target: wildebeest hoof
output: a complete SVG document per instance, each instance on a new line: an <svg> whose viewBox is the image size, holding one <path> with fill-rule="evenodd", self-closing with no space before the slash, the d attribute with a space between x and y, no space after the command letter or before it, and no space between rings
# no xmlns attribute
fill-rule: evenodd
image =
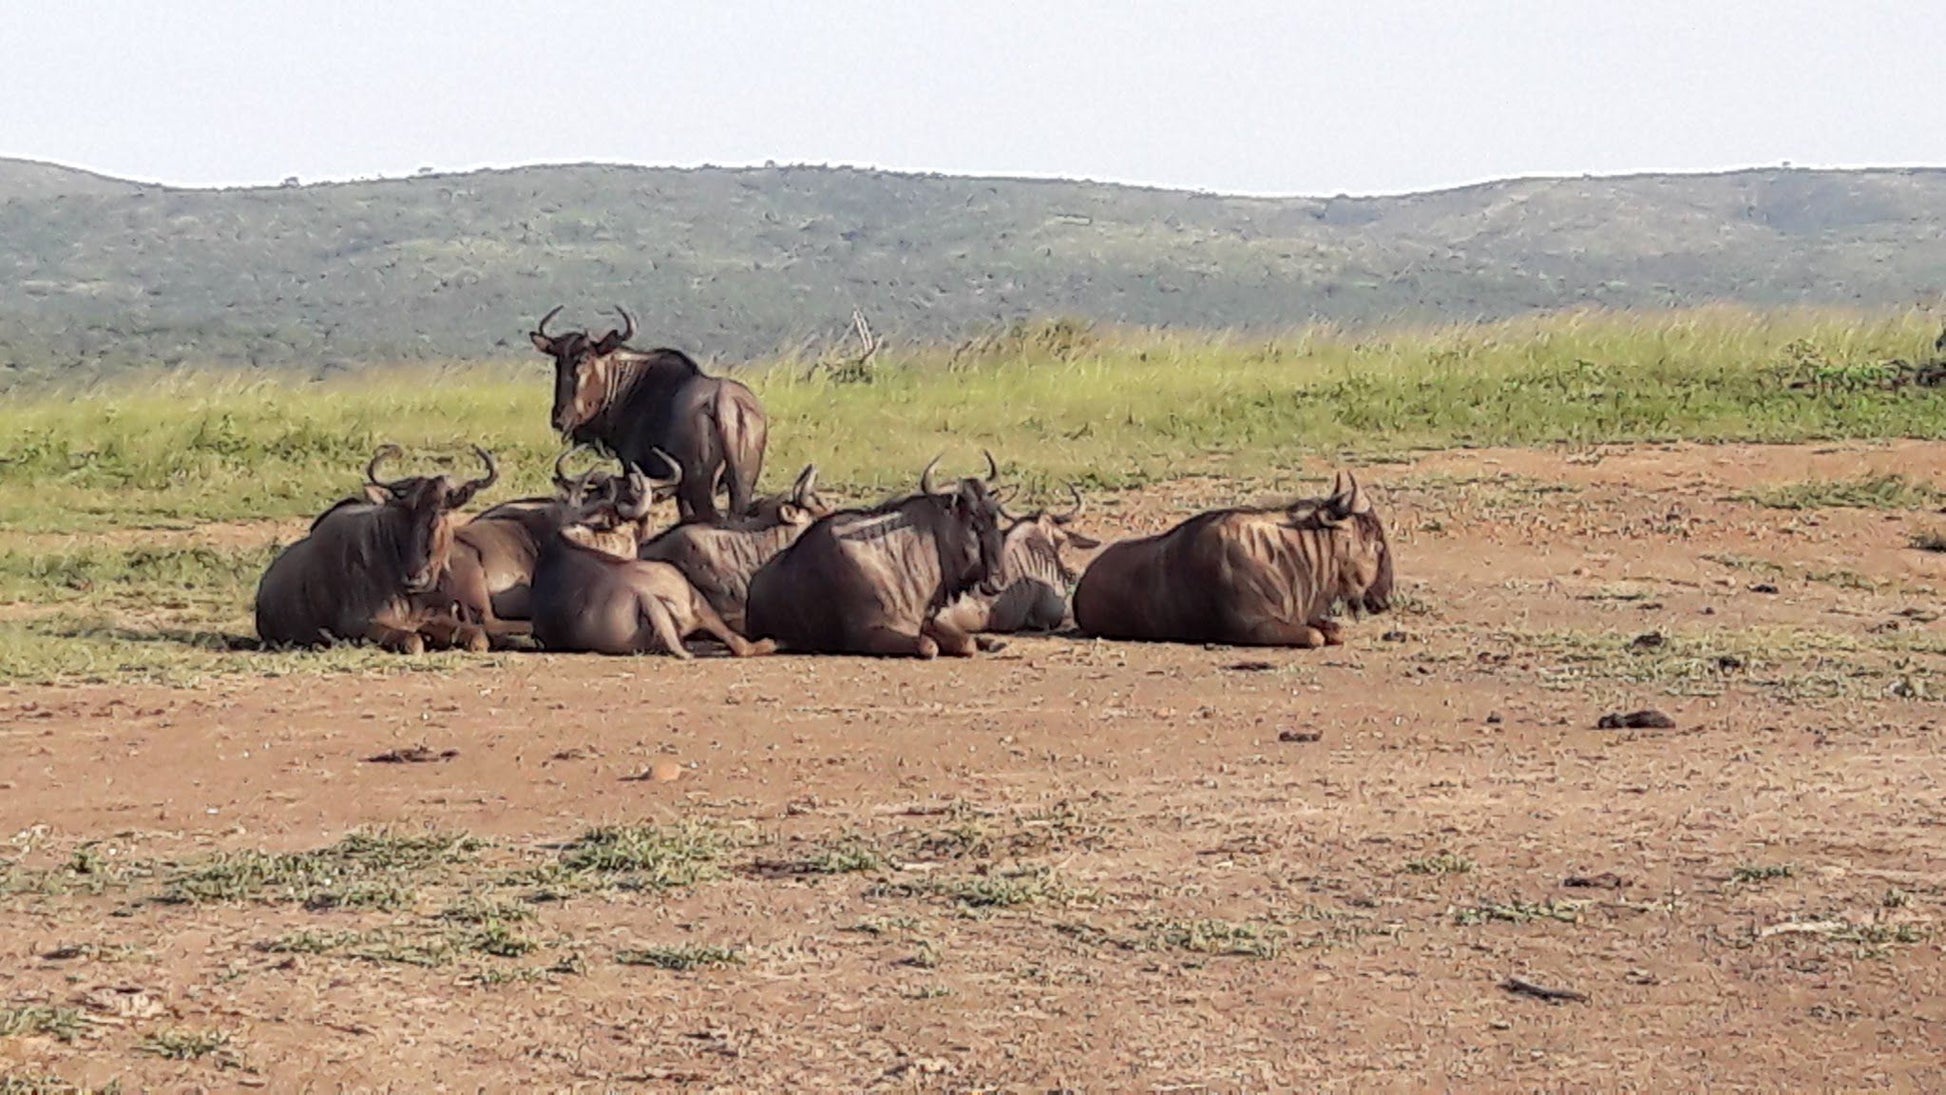
<svg viewBox="0 0 1946 1095"><path fill-rule="evenodd" d="M915 649L915 656L924 660L931 660L937 657L939 653L939 646L932 638L925 636L920 636Z"/></svg>
<svg viewBox="0 0 1946 1095"><path fill-rule="evenodd" d="M481 630L469 630L461 634L461 645L470 653L487 653L491 648L489 637Z"/></svg>
<svg viewBox="0 0 1946 1095"><path fill-rule="evenodd" d="M417 656L425 653L426 647L424 638L416 633L411 633L398 643L398 653L410 656Z"/></svg>
<svg viewBox="0 0 1946 1095"><path fill-rule="evenodd" d="M741 650L733 652L739 657L750 657L774 654L778 648L777 643L770 638L747 643Z"/></svg>
<svg viewBox="0 0 1946 1095"><path fill-rule="evenodd" d="M975 645L979 651L987 653L994 653L1005 650L1009 644L1004 640L984 635L975 637Z"/></svg>

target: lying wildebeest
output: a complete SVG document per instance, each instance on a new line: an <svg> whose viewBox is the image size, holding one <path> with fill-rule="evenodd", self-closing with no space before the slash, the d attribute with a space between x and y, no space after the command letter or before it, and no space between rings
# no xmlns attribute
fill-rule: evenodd
<svg viewBox="0 0 1946 1095"><path fill-rule="evenodd" d="M417 654L430 645L484 651L489 643L483 629L461 620L450 597L441 588L448 565L457 510L498 480L497 464L486 450L474 448L487 470L484 477L458 482L449 476L413 476L384 483L376 477L381 463L401 453L397 445L384 445L367 464L364 496L344 499L316 519L307 535L278 553L261 578L254 606L258 636L272 645L319 646L338 640L369 640L396 652Z"/></svg>
<svg viewBox="0 0 1946 1095"><path fill-rule="evenodd" d="M793 651L931 657L941 653L970 657L976 648L970 634L937 617L941 608L969 589L998 594L1002 547L993 458L988 453L989 478L967 478L941 491L932 478L940 459L936 458L921 473L920 493L867 510L840 511L820 519L751 577L746 612L746 635L777 640L780 646Z"/></svg>
<svg viewBox="0 0 1946 1095"><path fill-rule="evenodd" d="M533 635L545 650L622 654L661 653L683 658L691 657L682 640L698 631L716 638L738 657L770 653L776 644L750 642L730 628L673 564L638 559L642 523L654 497L649 481L638 468L630 468L615 494L588 499L579 483L569 491L566 506L572 517L543 547L534 572L532 587Z"/></svg>
<svg viewBox="0 0 1946 1095"><path fill-rule="evenodd" d="M577 483L566 475L565 464L579 448L571 448L557 458L554 473L555 496L516 499L493 506L455 529L445 586L466 619L481 626L494 642L531 634L531 581L542 547L572 519L565 502L566 492ZM583 501L612 498L635 482L596 468L578 480ZM665 488L673 484L649 483L647 489Z"/></svg>
<svg viewBox="0 0 1946 1095"><path fill-rule="evenodd" d="M1083 634L1113 639L1314 647L1342 642L1339 626L1329 615L1338 601L1372 613L1388 609L1394 580L1393 560L1384 526L1353 476L1341 472L1329 498L1300 500L1282 509L1231 509L1202 513L1158 535L1112 544L1100 553L1082 575L1073 595L1073 616Z"/></svg>
<svg viewBox="0 0 1946 1095"><path fill-rule="evenodd" d="M750 579L759 568L796 540L812 523L831 512L831 507L815 492L816 465L805 467L789 493L759 500L748 517L708 523L680 523L642 544L637 555L642 559L666 562L676 566L732 629L744 626Z"/></svg>
<svg viewBox="0 0 1946 1095"><path fill-rule="evenodd" d="M717 516L716 494L719 483L727 486L731 516L747 513L762 470L768 423L752 390L733 379L706 376L692 358L675 349L635 350L625 345L635 335L635 323L625 309L616 309L625 326L596 339L583 330L549 336L545 326L562 308L557 305L529 335L535 347L555 360L556 381L551 420L555 430L571 441L597 445L653 478L665 479L679 471L678 509L681 520L711 520ZM654 450L673 456L673 471Z"/></svg>
<svg viewBox="0 0 1946 1095"><path fill-rule="evenodd" d="M998 596L976 591L965 593L940 612L939 619L962 631L976 634L1060 630L1072 621L1069 594L1079 577L1063 560L1060 552L1069 545L1084 551L1100 546L1099 542L1068 527L1084 512L1085 504L1078 489L1069 485L1076 505L1068 512L1055 514L1040 510L1017 519L1002 511L1013 522L1004 532Z"/></svg>

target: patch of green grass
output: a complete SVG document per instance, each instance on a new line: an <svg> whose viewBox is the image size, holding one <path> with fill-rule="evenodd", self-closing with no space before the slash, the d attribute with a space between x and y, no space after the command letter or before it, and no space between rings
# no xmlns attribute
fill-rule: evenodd
<svg viewBox="0 0 1946 1095"><path fill-rule="evenodd" d="M474 838L460 834L396 832L384 829L354 832L330 847L309 852L278 854L249 851L221 854L182 870L168 881L161 898L168 902L195 904L254 901L301 903L314 909L343 908L398 909L411 903L414 883L436 878L458 865L471 861L482 844Z"/></svg>
<svg viewBox="0 0 1946 1095"><path fill-rule="evenodd" d="M1441 875L1469 873L1475 869L1476 864L1468 858L1449 852L1441 852L1430 856L1408 860L1403 867L1407 873L1422 875Z"/></svg>
<svg viewBox="0 0 1946 1095"><path fill-rule="evenodd" d="M122 1095L123 1090L119 1080L111 1080L107 1085L100 1087L77 1085L53 1076L34 1076L10 1074L0 1077L0 1095Z"/></svg>
<svg viewBox="0 0 1946 1095"><path fill-rule="evenodd" d="M724 861L737 842L719 828L693 823L668 826L617 826L592 829L568 846L560 856L559 867L571 875L597 876L606 884L656 890L683 887L722 877Z"/></svg>
<svg viewBox="0 0 1946 1095"><path fill-rule="evenodd" d="M1289 937L1288 930L1277 927L1210 919L1162 924L1151 928L1148 940L1149 946L1158 949L1179 950L1215 956L1234 956L1266 959L1276 957Z"/></svg>
<svg viewBox="0 0 1946 1095"><path fill-rule="evenodd" d="M40 1005L23 1005L11 1007L0 1007L0 1037L38 1036L51 1038L64 1043L72 1043L84 1031L84 1022L81 1012L75 1008Z"/></svg>
<svg viewBox="0 0 1946 1095"><path fill-rule="evenodd" d="M515 932L510 926L496 921L471 930L426 931L403 929L327 931L305 930L291 933L260 945L266 953L341 957L383 964L393 964L429 968L446 966L470 954L502 959L523 957L540 949L540 944Z"/></svg>
<svg viewBox="0 0 1946 1095"><path fill-rule="evenodd" d="M1522 924L1543 920L1571 923L1578 923L1582 917L1580 911L1586 902L1563 900L1549 900L1542 902L1484 902L1478 905L1454 909L1452 914L1454 922L1461 926L1472 926L1496 922Z"/></svg>
<svg viewBox="0 0 1946 1095"><path fill-rule="evenodd" d="M1795 875L1795 866L1788 864L1754 865L1738 865L1731 873L1730 882L1737 885L1746 885L1759 884L1773 880L1790 878Z"/></svg>
<svg viewBox="0 0 1946 1095"><path fill-rule="evenodd" d="M231 1049L231 1036L226 1032L218 1030L199 1031L183 1029L160 1031L146 1037L135 1047L140 1052L170 1060L191 1061L214 1058L219 1067L235 1067L237 1061Z"/></svg>
<svg viewBox="0 0 1946 1095"><path fill-rule="evenodd" d="M870 891L878 896L935 896L949 899L966 911L1010 909L1047 903L1063 904L1087 898L1089 894L1066 885L1048 868L1037 865L998 869L978 874L927 878L886 883Z"/></svg>
<svg viewBox="0 0 1946 1095"><path fill-rule="evenodd" d="M453 923L477 925L525 923L535 919L534 910L526 904L496 900L477 895L469 895L441 910L440 918Z"/></svg>
<svg viewBox="0 0 1946 1095"><path fill-rule="evenodd" d="M1790 510L1807 510L1827 508L1914 509L1935 508L1946 502L1946 493L1924 482L1911 480L1896 472L1844 480L1811 480L1761 488L1738 496L1738 500L1749 501L1770 508Z"/></svg>
<svg viewBox="0 0 1946 1095"><path fill-rule="evenodd" d="M684 944L675 946L631 949L616 952L616 962L624 965L649 966L669 970L684 971L713 966L739 965L744 961L741 953L733 948L696 944Z"/></svg>

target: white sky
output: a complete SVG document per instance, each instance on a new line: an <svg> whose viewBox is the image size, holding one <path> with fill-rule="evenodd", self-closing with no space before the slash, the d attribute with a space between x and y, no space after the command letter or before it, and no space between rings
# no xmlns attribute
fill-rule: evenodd
<svg viewBox="0 0 1946 1095"><path fill-rule="evenodd" d="M44 159L139 179L191 185L256 184L566 161L691 165L808 162L981 174L1058 175L1249 193L1396 193L1514 175L1709 170L1792 161L1802 166L1946 165L1946 4L1921 2L1767 0L1449 0L1117 2L978 0L799 0L795 3L435 0L8 0L0 10L10 47L0 68L0 155Z"/></svg>

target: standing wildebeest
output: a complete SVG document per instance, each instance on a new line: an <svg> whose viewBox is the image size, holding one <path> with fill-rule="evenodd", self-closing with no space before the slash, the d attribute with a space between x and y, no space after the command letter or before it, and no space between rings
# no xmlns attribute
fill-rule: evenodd
<svg viewBox="0 0 1946 1095"><path fill-rule="evenodd" d="M820 519L750 578L746 633L754 638L775 638L783 648L795 651L933 657L941 653L971 657L976 647L970 635L939 616L939 610L968 589L997 593L1002 551L999 504L994 494L997 467L988 453L989 479L966 478L944 490L936 489L932 475L940 459L930 462L920 477L920 493L865 511L841 511Z"/></svg>
<svg viewBox="0 0 1946 1095"><path fill-rule="evenodd" d="M761 473L768 423L752 390L733 379L706 376L692 358L675 349L635 350L624 345L635 335L635 323L625 309L615 308L625 326L594 340L583 330L548 336L545 325L562 309L557 305L529 335L535 347L555 360L556 380L551 422L558 433L572 441L597 445L655 478L667 478L673 473L652 450L660 449L672 457L683 481L676 496L681 520L711 520L717 516L716 493L719 483L727 485L731 515L746 514Z"/></svg>
<svg viewBox="0 0 1946 1095"><path fill-rule="evenodd" d="M624 488L607 498L585 499L580 483L568 493L567 506L573 518L544 545L533 575L532 596L534 638L547 650L616 654L662 653L682 658L691 657L682 640L697 631L715 637L739 657L770 653L776 644L749 642L727 625L676 567L664 562L639 560L640 528L654 495L640 469L629 469Z"/></svg>
<svg viewBox="0 0 1946 1095"><path fill-rule="evenodd" d="M692 522L678 524L641 545L638 554L643 560L657 560L675 565L732 628L743 628L750 579L759 568L796 540L813 522L830 513L832 508L815 492L816 465L806 466L788 494L758 500L749 517L706 524Z"/></svg>
<svg viewBox="0 0 1946 1095"><path fill-rule="evenodd" d="M964 594L939 613L939 618L962 631L975 634L1059 630L1073 620L1068 596L1079 577L1060 556L1068 545L1084 551L1100 546L1099 542L1068 527L1084 512L1085 504L1077 487L1068 486L1076 505L1068 512L1059 514L1037 511L1015 520L1004 532L998 596L975 591Z"/></svg>
<svg viewBox="0 0 1946 1095"><path fill-rule="evenodd" d="M1354 477L1341 472L1328 498L1300 500L1283 509L1230 509L1203 513L1155 536L1115 543L1102 551L1083 574L1073 594L1073 615L1082 633L1103 638L1310 647L1341 643L1340 627L1329 615L1337 601L1374 613L1388 609L1394 580L1393 561L1384 527Z"/></svg>
<svg viewBox="0 0 1946 1095"><path fill-rule="evenodd" d="M458 482L446 475L379 481L378 466L402 451L394 444L381 447L367 465L364 498L346 498L317 518L307 535L279 553L262 575L254 606L259 637L273 645L319 646L338 640L369 640L396 652L418 654L431 645L487 650L487 637L481 629L460 619L442 585L447 571L456 511L499 478L496 463L486 450L474 448L487 469L484 477Z"/></svg>
<svg viewBox="0 0 1946 1095"><path fill-rule="evenodd" d="M517 499L495 505L456 528L445 587L468 620L479 624L494 641L531 634L531 581L542 547L573 518L566 505L566 493L577 485L565 472L565 463L577 450L572 448L557 458L554 473L555 496ZM584 503L593 498L611 499L637 485L650 490L667 490L674 482L630 480L598 469L585 473L577 484Z"/></svg>

